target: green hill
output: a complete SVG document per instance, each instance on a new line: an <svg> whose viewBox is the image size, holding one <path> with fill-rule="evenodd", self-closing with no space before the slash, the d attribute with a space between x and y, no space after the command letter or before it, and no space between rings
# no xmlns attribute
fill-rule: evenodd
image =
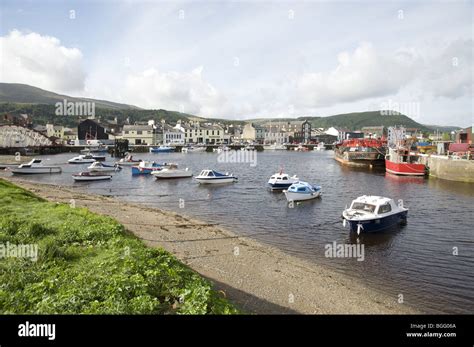
<svg viewBox="0 0 474 347"><path fill-rule="evenodd" d="M373 111L341 114L324 117L270 118L247 120L235 120L199 117L194 115L161 109L155 110L146 110L130 105L101 100L72 97L58 94L24 84L6 83L0 83L0 113L26 113L32 115L36 124L45 124L49 122L59 125L74 126L78 123L80 117L64 116L55 116L55 103L65 100L80 102L95 102L95 116L105 120L117 119L119 123L124 123L127 118L131 123L148 121L152 119L159 123L163 118L167 123L175 123L179 120L186 121L190 120L240 124L251 122L259 124L271 121L276 122L282 122L298 120L307 120L311 122L313 127L322 128L336 127L357 130L369 126L404 126L408 128L416 128L422 131L429 132L437 131L448 132L459 129L459 127L424 125L417 122L405 115L395 112Z"/></svg>
<svg viewBox="0 0 474 347"><path fill-rule="evenodd" d="M291 119L287 118L283 119L272 119L272 121L279 122L277 121L307 120L312 123L312 127L321 128L337 127L338 128L345 128L349 130L359 130L363 127L374 126L383 126L387 127L392 126L404 126L407 128L416 128L425 131L429 131L430 128L415 121L405 115L392 111L386 115L381 111L370 111L368 112L362 112L342 114L335 115L324 117L299 117L295 119ZM259 119L254 121L257 123L261 123L270 121L270 119Z"/></svg>
<svg viewBox="0 0 474 347"><path fill-rule="evenodd" d="M79 98L58 94L25 84L7 83L0 83L0 103L6 102L10 103L31 104L46 104L53 105L58 102L62 102L65 99L72 102L94 102L96 108L115 109L138 109L140 108L130 105L117 103L108 101L85 98Z"/></svg>

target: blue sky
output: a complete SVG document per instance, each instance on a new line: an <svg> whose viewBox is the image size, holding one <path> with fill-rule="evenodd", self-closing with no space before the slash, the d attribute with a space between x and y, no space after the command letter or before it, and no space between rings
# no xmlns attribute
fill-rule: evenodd
<svg viewBox="0 0 474 347"><path fill-rule="evenodd" d="M319 116L378 109L389 103L423 124L472 126L473 113L472 96L473 72L473 2L386 1L287 2L277 1L215 2L197 1L180 2L84 1L79 2L41 1L3 1L1 5L0 45L2 62L0 81L30 84L49 90L75 96L86 96L133 104L141 107L171 109L210 117L233 118Z"/></svg>

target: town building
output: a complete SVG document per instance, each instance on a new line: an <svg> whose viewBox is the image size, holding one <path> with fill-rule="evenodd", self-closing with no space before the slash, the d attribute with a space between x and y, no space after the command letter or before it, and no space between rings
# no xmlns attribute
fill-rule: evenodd
<svg viewBox="0 0 474 347"><path fill-rule="evenodd" d="M136 125L125 125L123 126L121 138L129 141L129 144L134 145L156 145L155 129L153 125L142 125L138 124Z"/></svg>

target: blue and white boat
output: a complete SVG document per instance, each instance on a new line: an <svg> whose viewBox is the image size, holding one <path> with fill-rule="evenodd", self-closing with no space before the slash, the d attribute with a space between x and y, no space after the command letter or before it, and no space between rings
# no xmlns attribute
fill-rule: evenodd
<svg viewBox="0 0 474 347"><path fill-rule="evenodd" d="M172 147L166 146L161 145L163 146L156 147L152 147L149 149L150 153L166 153L173 152L176 150Z"/></svg>
<svg viewBox="0 0 474 347"><path fill-rule="evenodd" d="M292 184L288 189L283 191L288 201L301 201L314 199L320 197L322 192L321 186L314 186L306 182L299 181Z"/></svg>
<svg viewBox="0 0 474 347"><path fill-rule="evenodd" d="M231 174L228 173L224 174L220 173L213 170L202 170L199 175L194 178L201 184L211 184L230 183L235 182L239 179Z"/></svg>
<svg viewBox="0 0 474 347"><path fill-rule="evenodd" d="M298 182L300 180L299 179L296 175L290 176L288 174L282 173L282 171L278 172L280 173L275 173L275 174L271 176L268 182L269 187L273 190L282 190L288 188L294 183Z"/></svg>
<svg viewBox="0 0 474 347"><path fill-rule="evenodd" d="M393 199L377 196L369 196L363 195L352 201L351 206L343 211L342 216L344 225L349 224L350 230L351 232L364 233L377 232L387 230L399 225L404 225L407 221L407 215L408 209L403 206L403 201L399 200L397 205Z"/></svg>
<svg viewBox="0 0 474 347"><path fill-rule="evenodd" d="M132 171L132 175L137 175L150 174L155 171L163 170L163 166L157 163L148 161L141 161L138 165L134 166L131 167Z"/></svg>

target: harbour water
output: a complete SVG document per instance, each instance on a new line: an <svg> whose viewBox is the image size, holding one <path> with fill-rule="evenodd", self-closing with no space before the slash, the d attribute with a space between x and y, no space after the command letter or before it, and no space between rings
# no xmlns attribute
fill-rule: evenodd
<svg viewBox="0 0 474 347"><path fill-rule="evenodd" d="M474 185L443 180L392 176L382 171L370 171L343 167L333 159L333 151L296 152L280 151L258 152L256 166L249 163L221 163L216 153L188 153L136 154L137 158L178 163L181 168L189 167L197 175L201 169L210 168L234 173L239 179L239 183L214 186L203 186L190 179L156 181L152 176L132 176L128 166L115 174L111 181L85 182L73 182L71 174L85 169L87 165L68 165L66 160L74 157L73 153L40 157L49 165L60 164L64 167L61 175L38 175L22 177L29 180L75 187L94 193L117 197L126 201L145 204L216 223L235 232L274 246L284 251L359 279L373 289L385 292L396 301L403 297L403 302L428 313L474 313ZM356 197L364 194L385 196L403 200L408 211L408 224L395 232L379 234L355 236L342 226L341 211ZM288 207L284 194L270 191L266 188L267 179L281 168L288 174L297 174L300 179L323 186L323 198ZM325 258L325 245L332 243L360 243L364 245L366 259L359 261L355 258Z"/></svg>

